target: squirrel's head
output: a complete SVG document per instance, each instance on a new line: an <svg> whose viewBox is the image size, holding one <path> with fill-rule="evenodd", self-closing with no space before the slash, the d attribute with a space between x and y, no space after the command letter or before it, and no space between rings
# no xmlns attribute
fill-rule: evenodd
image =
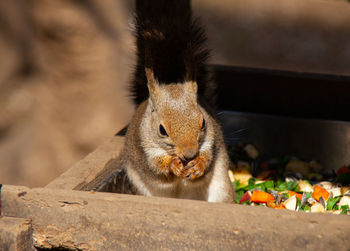
<svg viewBox="0 0 350 251"><path fill-rule="evenodd" d="M150 97L148 102L151 110L151 132L157 143L171 155L176 155L184 161L189 161L196 157L199 151L200 144L204 137L206 126L205 117L207 116L203 109L198 105L197 98L197 84L193 81L185 81L184 83L170 84L159 84L154 75L151 69L146 68L146 72Z"/></svg>

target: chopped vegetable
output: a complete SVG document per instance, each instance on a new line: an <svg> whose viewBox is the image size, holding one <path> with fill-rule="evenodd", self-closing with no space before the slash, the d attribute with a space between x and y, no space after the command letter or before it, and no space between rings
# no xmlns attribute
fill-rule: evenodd
<svg viewBox="0 0 350 251"><path fill-rule="evenodd" d="M289 198L283 203L286 208L286 209L295 211L296 209L297 203L297 199L295 195Z"/></svg>
<svg viewBox="0 0 350 251"><path fill-rule="evenodd" d="M236 203L240 203L240 200L244 194L245 193L244 190L239 190L237 191L236 192L235 201Z"/></svg>
<svg viewBox="0 0 350 251"><path fill-rule="evenodd" d="M326 202L329 197L329 192L323 188L318 185L317 184L314 188L314 190L312 194L312 197L318 201L319 201L319 200L322 196Z"/></svg>
<svg viewBox="0 0 350 251"><path fill-rule="evenodd" d="M241 145L241 148L230 148L235 151L229 153L233 163L232 171L229 171L229 176L236 192L236 203L245 204L256 206L265 206L276 209L287 209L295 211L316 212L326 212L334 214L346 214L350 215L350 188L349 184L350 172L350 166L345 166L339 169L337 173L334 171L323 170L323 166L318 162L313 160L309 162L297 159L293 156L286 156L282 158L276 158L260 162L262 158L261 154L257 152L257 148L249 144Z"/></svg>
<svg viewBox="0 0 350 251"><path fill-rule="evenodd" d="M252 200L251 199L251 197L252 195L250 191L248 191L244 193L239 202L241 204L244 202Z"/></svg>
<svg viewBox="0 0 350 251"><path fill-rule="evenodd" d="M303 210L306 211L311 211L311 209L309 205L305 205Z"/></svg>
<svg viewBox="0 0 350 251"><path fill-rule="evenodd" d="M240 182L240 184L247 185L250 178L252 178L252 175L249 170L249 167L238 166L233 172L232 171L234 181L239 180Z"/></svg>
<svg viewBox="0 0 350 251"><path fill-rule="evenodd" d="M325 181L321 182L319 182L318 185L323 188L327 190L332 189L334 186L331 182Z"/></svg>
<svg viewBox="0 0 350 251"><path fill-rule="evenodd" d="M302 194L297 193L293 191L288 191L290 197L291 197L295 195L301 202L302 198Z"/></svg>
<svg viewBox="0 0 350 251"><path fill-rule="evenodd" d="M344 196L340 199L339 203L339 207L340 206L348 205L350 208L350 197L348 196Z"/></svg>
<svg viewBox="0 0 350 251"><path fill-rule="evenodd" d="M251 197L251 201L257 203L265 203L269 201L269 200L273 200L274 198L274 196L266 192L256 190L254 191L253 192Z"/></svg>
<svg viewBox="0 0 350 251"><path fill-rule="evenodd" d="M298 190L300 190L302 192L311 192L311 193L313 192L313 188L311 184L302 180L299 180L298 183L298 187L297 185Z"/></svg>
<svg viewBox="0 0 350 251"><path fill-rule="evenodd" d="M315 204L311 206L311 211L312 213L321 212L325 212L325 208L320 203L316 202Z"/></svg>
<svg viewBox="0 0 350 251"><path fill-rule="evenodd" d="M332 196L333 197L337 197L342 195L341 190L341 188L339 187L334 187L332 188L328 190L327 190Z"/></svg>
<svg viewBox="0 0 350 251"><path fill-rule="evenodd" d="M235 181L234 175L232 170L229 170L228 172L229 178L232 183L236 182ZM237 180L238 182L239 185L239 180ZM236 185L235 188L237 187Z"/></svg>
<svg viewBox="0 0 350 251"><path fill-rule="evenodd" d="M341 211L342 209L341 214L347 214L348 209L349 211L349 206L348 205L344 205L342 206L341 207Z"/></svg>
<svg viewBox="0 0 350 251"><path fill-rule="evenodd" d="M270 180L268 182L267 180L264 184L266 188L273 189L274 187L274 181Z"/></svg>
<svg viewBox="0 0 350 251"><path fill-rule="evenodd" d="M276 201L277 200L270 200L268 201L267 201L266 205L269 207L276 209L284 209L286 208L282 202L281 204L277 206Z"/></svg>
<svg viewBox="0 0 350 251"><path fill-rule="evenodd" d="M347 187L341 187L341 195L344 195L342 196L346 195L350 196L350 187L349 186Z"/></svg>
<svg viewBox="0 0 350 251"><path fill-rule="evenodd" d="M336 197L334 198L329 198L327 202L327 210L337 210L338 208L339 207L335 204L339 202L340 198L341 197Z"/></svg>

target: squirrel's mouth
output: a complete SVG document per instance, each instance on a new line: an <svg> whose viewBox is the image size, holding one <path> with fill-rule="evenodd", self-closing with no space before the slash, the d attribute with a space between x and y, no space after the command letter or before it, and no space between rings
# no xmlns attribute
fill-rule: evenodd
<svg viewBox="0 0 350 251"><path fill-rule="evenodd" d="M181 155L176 154L175 156L178 157L183 165L186 166L191 160L185 158Z"/></svg>
<svg viewBox="0 0 350 251"><path fill-rule="evenodd" d="M196 159L194 158L198 155L194 156L193 158L188 159L184 158L186 157L180 156L179 157L181 161L184 166L188 166L186 165L193 160L194 159Z"/></svg>
<svg viewBox="0 0 350 251"><path fill-rule="evenodd" d="M183 160L181 159L182 162L184 166L188 166L186 165L192 160Z"/></svg>

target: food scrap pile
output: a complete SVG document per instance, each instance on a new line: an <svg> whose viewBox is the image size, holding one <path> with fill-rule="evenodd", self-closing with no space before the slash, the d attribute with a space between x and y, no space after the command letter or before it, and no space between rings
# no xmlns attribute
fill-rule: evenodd
<svg viewBox="0 0 350 251"><path fill-rule="evenodd" d="M350 166L344 166L335 171L325 170L320 163L314 160L308 162L299 159L293 156L285 156L282 158L275 158L267 160L262 160L256 147L250 144L245 145L238 145L229 149L230 156L233 163L232 170L229 170L229 175L236 192L236 203L258 206L265 206L277 209L286 209L296 211L315 212L319 212L350 215Z"/></svg>

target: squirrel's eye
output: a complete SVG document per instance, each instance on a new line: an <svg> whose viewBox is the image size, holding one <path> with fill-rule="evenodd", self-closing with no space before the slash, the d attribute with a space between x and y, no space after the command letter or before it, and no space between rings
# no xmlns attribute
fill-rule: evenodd
<svg viewBox="0 0 350 251"><path fill-rule="evenodd" d="M159 131L162 136L168 136L168 135L165 129L161 123L159 126Z"/></svg>
<svg viewBox="0 0 350 251"><path fill-rule="evenodd" d="M202 125L201 129L203 130L205 127L205 119L203 117Z"/></svg>

